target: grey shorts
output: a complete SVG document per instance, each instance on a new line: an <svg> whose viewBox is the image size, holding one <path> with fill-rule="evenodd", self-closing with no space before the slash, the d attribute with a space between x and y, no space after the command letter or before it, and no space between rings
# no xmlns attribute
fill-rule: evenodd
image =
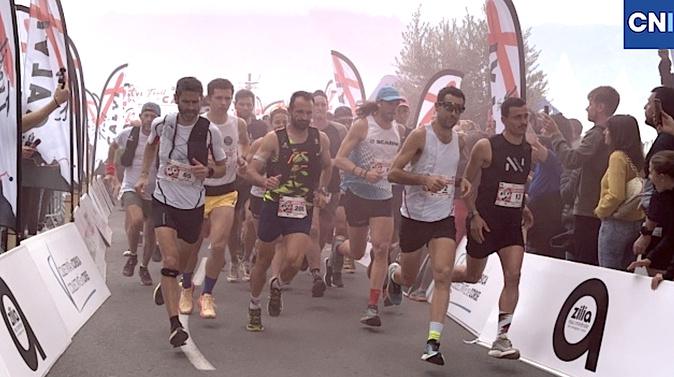
<svg viewBox="0 0 674 377"><path fill-rule="evenodd" d="M138 193L129 191L122 193L121 203L125 211L127 210L129 206L134 205L138 206L142 210L144 218L150 218L152 211L152 201L143 199L141 197Z"/></svg>

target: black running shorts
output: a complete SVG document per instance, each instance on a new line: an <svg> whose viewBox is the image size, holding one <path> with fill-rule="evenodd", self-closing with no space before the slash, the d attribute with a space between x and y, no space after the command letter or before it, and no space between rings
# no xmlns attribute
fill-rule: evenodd
<svg viewBox="0 0 674 377"><path fill-rule="evenodd" d="M455 220L453 216L433 222L424 222L411 219L401 216L400 235L399 245L402 253L408 253L416 251L429 243L432 239L445 238L456 240L456 233Z"/></svg>
<svg viewBox="0 0 674 377"><path fill-rule="evenodd" d="M180 209L164 204L153 198L152 205L152 214L155 228L164 227L168 227L174 229L177 233L177 237L190 244L195 244L198 240L201 232L204 213L204 205L194 209Z"/></svg>
<svg viewBox="0 0 674 377"><path fill-rule="evenodd" d="M380 200L370 200L359 197L348 190L345 194L345 204L344 206L348 225L352 227L364 227L369 225L369 219L379 217L392 217L392 199Z"/></svg>

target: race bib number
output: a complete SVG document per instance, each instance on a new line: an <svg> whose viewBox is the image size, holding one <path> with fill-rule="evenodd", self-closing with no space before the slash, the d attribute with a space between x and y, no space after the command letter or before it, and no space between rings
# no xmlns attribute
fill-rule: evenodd
<svg viewBox="0 0 674 377"><path fill-rule="evenodd" d="M523 203L525 189L523 184L515 184L503 182L499 182L499 189L496 198L495 205L497 206L511 208L521 208Z"/></svg>
<svg viewBox="0 0 674 377"><path fill-rule="evenodd" d="M430 197L439 198L453 198L455 191L455 180L453 177L451 178L444 176L442 177L446 179L450 182L446 185L446 186L437 192L426 191L426 192Z"/></svg>
<svg viewBox="0 0 674 377"><path fill-rule="evenodd" d="M305 218L307 214L306 202L304 198L300 197L290 197L282 196L279 201L279 206L277 215L280 217L300 219Z"/></svg>
<svg viewBox="0 0 674 377"><path fill-rule="evenodd" d="M184 184L193 184L196 180L196 178L192 172L192 167L189 165L177 162L173 160L169 160L166 166L164 171L164 175L168 181Z"/></svg>

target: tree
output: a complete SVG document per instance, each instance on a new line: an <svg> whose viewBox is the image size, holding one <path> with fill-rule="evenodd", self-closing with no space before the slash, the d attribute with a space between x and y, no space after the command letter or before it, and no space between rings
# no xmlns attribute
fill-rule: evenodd
<svg viewBox="0 0 674 377"><path fill-rule="evenodd" d="M490 108L489 77L488 60L489 56L487 39L488 29L486 19L479 19L467 12L461 21L444 19L434 26L422 20L421 7L419 7L403 34L403 46L400 57L396 58L397 73L401 80L399 84L401 90L408 99L413 109L417 106L423 87L434 74L442 69L455 69L464 73L461 88L466 96L466 111L462 117L473 120L483 128ZM540 51L527 42L531 32L528 28L523 34L527 83L527 103L534 104L541 100L547 92L547 79L545 74L539 67L537 63Z"/></svg>

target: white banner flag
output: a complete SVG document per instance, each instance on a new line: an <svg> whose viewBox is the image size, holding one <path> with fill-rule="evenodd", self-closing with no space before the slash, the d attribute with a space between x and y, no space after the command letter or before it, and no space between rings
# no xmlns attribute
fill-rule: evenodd
<svg viewBox="0 0 674 377"><path fill-rule="evenodd" d="M53 96L59 80L59 70L67 67L65 35L63 21L60 14L57 0L31 0L28 41L23 80L25 112L35 111L47 105L53 100ZM72 166L70 141L71 137L68 104L63 104L50 114L46 122L24 133L24 139L42 140L37 149L43 159L49 164L59 164L62 177L70 184Z"/></svg>
<svg viewBox="0 0 674 377"><path fill-rule="evenodd" d="M17 55L18 55L16 30L13 1L1 1L0 6L0 226L13 228L16 226L17 194L18 179L17 174L17 147L18 128L17 124L18 78Z"/></svg>
<svg viewBox="0 0 674 377"><path fill-rule="evenodd" d="M524 50L521 31L514 5L511 0L486 0L486 8L488 28L489 59L492 107L490 118L496 122L496 132L500 133L504 127L501 120L500 107L505 98L514 97L526 99L526 74L524 62Z"/></svg>
<svg viewBox="0 0 674 377"><path fill-rule="evenodd" d="M417 105L419 110L416 113L416 117L413 124L417 126L428 124L432 121L435 113L435 104L438 100L437 95L442 88L453 86L460 89L463 73L453 70L443 70L435 74L428 82L422 93L421 97Z"/></svg>

